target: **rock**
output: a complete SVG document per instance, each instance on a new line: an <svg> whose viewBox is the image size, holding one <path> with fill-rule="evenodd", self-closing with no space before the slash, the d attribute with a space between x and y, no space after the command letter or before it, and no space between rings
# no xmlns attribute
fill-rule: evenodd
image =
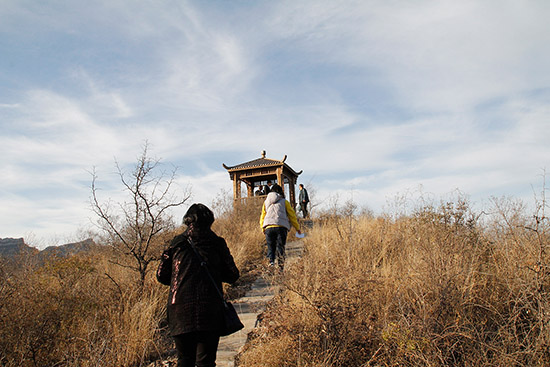
<svg viewBox="0 0 550 367"><path fill-rule="evenodd" d="M38 250L29 246L25 243L23 238L5 238L0 240L0 256L5 257L13 257L22 254L29 254L36 253Z"/></svg>
<svg viewBox="0 0 550 367"><path fill-rule="evenodd" d="M46 248L40 252L40 258L44 259L51 256L64 257L69 257L79 253L88 251L98 246L92 239L86 239L86 240L73 243L66 244L58 246L50 246Z"/></svg>

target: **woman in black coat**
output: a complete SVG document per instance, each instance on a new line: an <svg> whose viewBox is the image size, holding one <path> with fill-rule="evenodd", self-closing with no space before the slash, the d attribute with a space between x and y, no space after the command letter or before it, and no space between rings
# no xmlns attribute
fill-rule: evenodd
<svg viewBox="0 0 550 367"><path fill-rule="evenodd" d="M170 285L170 290L167 308L168 322L170 335L174 338L178 355L178 367L199 366L215 366L215 362L220 333L223 323L222 312L223 304L217 291L212 281L201 267L201 262L191 246L191 241L202 258L206 263L209 271L214 279L218 289L222 290L222 282L233 283L239 278L239 272L224 239L216 235L210 228L215 219L212 211L203 204L193 204L184 216L184 222L187 228L184 232L173 239L168 249L164 251L159 269L157 273L157 277L161 283Z"/></svg>

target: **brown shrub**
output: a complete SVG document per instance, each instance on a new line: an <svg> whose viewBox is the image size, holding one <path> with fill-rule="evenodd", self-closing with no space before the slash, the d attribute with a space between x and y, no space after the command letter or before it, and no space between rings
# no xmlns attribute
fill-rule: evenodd
<svg viewBox="0 0 550 367"><path fill-rule="evenodd" d="M0 366L6 367L47 366L143 366L168 350L171 341L163 331L166 301L168 288L157 283L154 272L157 263L148 268L143 282L133 267L133 259L106 247L68 258L53 258L46 264L38 267L32 258L22 257L18 263L0 262ZM247 205L235 209L229 208L216 219L214 230L226 239L244 279L254 269L262 254L261 242L263 237L258 223L260 214L256 206ZM184 229L180 228L158 234L150 249L159 255L172 238Z"/></svg>
<svg viewBox="0 0 550 367"><path fill-rule="evenodd" d="M0 360L3 366L129 366L143 363L158 350L159 329L164 303L164 290L149 277L144 290L136 282L135 273L109 263L105 257L89 254L63 259L54 259L42 267L11 271L4 285L12 297L2 299L0 323Z"/></svg>
<svg viewBox="0 0 550 367"><path fill-rule="evenodd" d="M263 255L263 248L264 236L261 230L259 223L262 201L254 200L238 205L221 208L215 207L219 213L213 226L213 229L219 236L224 237L233 256L238 268L245 277L247 273L255 271L260 263Z"/></svg>
<svg viewBox="0 0 550 367"><path fill-rule="evenodd" d="M496 205L494 215L485 217L483 223L470 209L468 203L462 199L438 205L423 205L407 216L374 218L353 216L353 210L345 210L336 216L327 216L306 236L304 258L286 269L282 290L265 314L262 324L239 359L241 366L537 366L550 365L549 298L550 274L548 270L548 219L541 215L530 221L513 203Z"/></svg>

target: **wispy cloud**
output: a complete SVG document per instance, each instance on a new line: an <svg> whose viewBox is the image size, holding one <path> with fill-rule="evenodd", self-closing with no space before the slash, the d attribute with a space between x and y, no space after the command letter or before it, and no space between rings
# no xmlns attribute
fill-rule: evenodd
<svg viewBox="0 0 550 367"><path fill-rule="evenodd" d="M179 186L193 185L193 200L209 203L218 191L231 190L231 183L220 163L235 164L256 158L264 148L273 159L288 156L287 163L304 172L300 179L316 188L317 200L324 201L334 193L353 194L355 200L378 210L389 195L419 186L435 194L461 189L477 198L492 194L510 194L526 197L549 162L549 127L550 76L546 70L550 60L550 33L546 32L550 6L540 1L516 3L465 1L460 2L406 1L295 1L243 3L93 1L87 4L7 1L0 8L0 53L0 80L5 87L0 91L0 168L5 174L0 184L1 220L10 225L0 230L0 236L20 236L29 229L40 235L58 233L86 221L91 168L96 167L107 196L118 197L114 158L124 167L130 167L147 139L153 155L180 168Z"/></svg>

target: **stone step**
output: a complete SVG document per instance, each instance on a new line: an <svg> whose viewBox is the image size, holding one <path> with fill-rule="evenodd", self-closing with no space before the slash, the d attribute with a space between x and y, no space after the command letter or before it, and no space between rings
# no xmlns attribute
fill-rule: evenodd
<svg viewBox="0 0 550 367"><path fill-rule="evenodd" d="M256 324L257 316L264 310L266 305L274 296L278 289L278 286L270 284L270 282L263 277L259 277L253 284L245 296L232 302L239 316L245 327L236 333L221 338L218 350L216 362L217 366L228 367L234 366L234 360L236 355L246 343L248 333L253 330Z"/></svg>

